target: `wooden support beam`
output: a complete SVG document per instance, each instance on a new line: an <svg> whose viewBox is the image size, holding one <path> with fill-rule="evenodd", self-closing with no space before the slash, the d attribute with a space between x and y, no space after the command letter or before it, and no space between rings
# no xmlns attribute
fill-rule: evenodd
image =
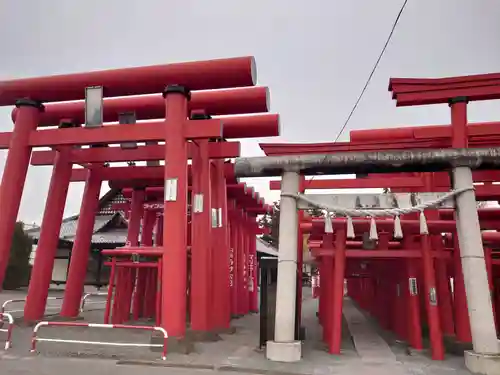
<svg viewBox="0 0 500 375"><path fill-rule="evenodd" d="M70 155L70 162L74 164L91 163L117 162L138 161L153 161L164 160L165 156L165 145L148 145L144 146L140 146L136 149L123 149L119 147L110 147L83 149L72 149ZM217 159L234 158L240 156L240 142L219 142L209 144L209 151L211 159ZM56 155L56 151L33 151L31 159L31 165L52 165ZM188 145L188 153L190 159L194 145L190 142Z"/></svg>

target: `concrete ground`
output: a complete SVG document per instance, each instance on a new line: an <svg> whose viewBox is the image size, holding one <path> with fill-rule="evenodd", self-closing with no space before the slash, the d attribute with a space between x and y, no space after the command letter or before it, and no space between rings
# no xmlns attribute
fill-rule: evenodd
<svg viewBox="0 0 500 375"><path fill-rule="evenodd" d="M344 310L345 325L351 333L343 335L342 352L340 356L330 356L321 340L321 330L316 319L317 301L310 298L310 289L305 288L303 311L303 323L306 328L306 340L303 345L303 360L299 363L291 364L270 362L265 359L265 353L257 349L259 319L258 315L251 315L232 321L237 333L220 336L221 340L214 342L196 343L194 352L189 354L169 353L166 361L161 361L159 349L93 346L78 344L39 343L38 354L30 354L29 350L32 328L20 324L14 329L13 348L8 351L0 351L0 374L60 374L85 375L90 372L94 375L107 374L193 374L208 374L232 372L250 374L326 374L361 374L376 375L380 374L439 375L455 374L460 375L470 374L463 366L463 357L450 357L441 362L433 361L423 353L410 353L403 346L389 345L382 339L373 325L350 300L346 299ZM113 330L45 327L40 330L40 337L53 337L70 339L149 343L151 339L150 333ZM83 315L84 321L102 323L102 309L97 309L98 305L93 305ZM11 298L12 293L1 292L0 301ZM23 292L15 292L17 297Z"/></svg>

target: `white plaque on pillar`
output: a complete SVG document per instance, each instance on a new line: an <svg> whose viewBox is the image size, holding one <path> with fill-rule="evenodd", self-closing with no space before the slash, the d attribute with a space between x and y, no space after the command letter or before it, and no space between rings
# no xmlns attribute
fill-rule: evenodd
<svg viewBox="0 0 500 375"><path fill-rule="evenodd" d="M218 227L222 227L223 223L222 216L222 208L218 208L217 211L217 221Z"/></svg>
<svg viewBox="0 0 500 375"><path fill-rule="evenodd" d="M163 199L167 202L175 202L177 199L177 188L178 180L177 178L173 178L171 179L166 179L165 182L165 199Z"/></svg>
<svg viewBox="0 0 500 375"><path fill-rule="evenodd" d="M198 193L200 194L195 194L193 198L193 212L196 213L202 213L203 211L203 202L204 198L202 193Z"/></svg>
<svg viewBox="0 0 500 375"><path fill-rule="evenodd" d="M103 86L94 86L90 87L85 87L85 127L93 128L96 127L101 127L103 123Z"/></svg>
<svg viewBox="0 0 500 375"><path fill-rule="evenodd" d="M417 279L415 278L409 278L409 291L411 296L415 296L418 295Z"/></svg>
<svg viewBox="0 0 500 375"><path fill-rule="evenodd" d="M435 287L431 287L429 293L429 295L430 305L435 306L437 305L437 294L436 289Z"/></svg>
<svg viewBox="0 0 500 375"><path fill-rule="evenodd" d="M217 224L218 218L217 220L218 215L217 210L216 208L212 208L211 211L211 220L212 228L217 228Z"/></svg>

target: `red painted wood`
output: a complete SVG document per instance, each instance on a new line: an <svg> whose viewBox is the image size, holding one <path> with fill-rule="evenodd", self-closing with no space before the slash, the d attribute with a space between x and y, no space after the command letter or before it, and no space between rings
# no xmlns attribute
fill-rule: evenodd
<svg viewBox="0 0 500 375"><path fill-rule="evenodd" d="M188 105L189 111L203 110L206 114L213 116L259 113L269 111L269 89L265 87L248 87L240 89L233 89L202 91L192 92L191 99ZM118 122L120 113L134 112L137 120L153 120L165 117L164 99L159 92L157 95L139 96L132 96L120 98L106 98L103 102L103 122ZM39 127L57 125L63 120L70 120L77 124L85 123L84 101L63 103L47 104L40 118ZM16 107L12 112L12 118L14 122L18 111Z"/></svg>
<svg viewBox="0 0 500 375"><path fill-rule="evenodd" d="M164 160L165 145L147 145L145 146L140 146L136 149L122 149L119 147L107 147L87 149L72 149L70 153L69 160L74 164L93 163L116 162L141 161L149 161ZM234 158L240 156L240 142L222 142L218 143L209 143L209 154L211 159L226 158ZM52 165L54 162L56 151L33 151L31 159L31 165ZM188 145L188 152L189 158L192 158L194 145L190 142Z"/></svg>
<svg viewBox="0 0 500 375"><path fill-rule="evenodd" d="M154 94L163 92L166 85L173 84L183 85L193 90L206 90L223 88L253 86L256 81L256 74L255 61L253 57L240 57L236 58L167 64L163 65L129 68L31 78L18 79L0 82L0 106L13 105L18 98L30 97L43 102L82 100L85 94L84 88L89 86L102 85L105 89L106 97L113 97L131 95Z"/></svg>

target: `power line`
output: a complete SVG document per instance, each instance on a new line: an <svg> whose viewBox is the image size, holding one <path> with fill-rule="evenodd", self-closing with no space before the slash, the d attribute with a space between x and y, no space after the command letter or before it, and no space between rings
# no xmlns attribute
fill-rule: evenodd
<svg viewBox="0 0 500 375"><path fill-rule="evenodd" d="M407 4L408 0L405 0L401 7L399 12L394 22L391 30L381 52L380 53L366 82L352 109L342 127L336 137L334 142L337 142L340 137L350 121L367 89L370 83L373 76L376 71L381 60L393 35L400 18Z"/></svg>
<svg viewBox="0 0 500 375"><path fill-rule="evenodd" d="M392 28L382 49L362 90L349 114L347 118L336 137L333 143L336 143L346 128L355 112L370 83L387 48L389 43L390 42L403 12L409 0L405 0L402 5L393 24ZM314 176L309 180L307 182L305 188L314 180L315 176Z"/></svg>

